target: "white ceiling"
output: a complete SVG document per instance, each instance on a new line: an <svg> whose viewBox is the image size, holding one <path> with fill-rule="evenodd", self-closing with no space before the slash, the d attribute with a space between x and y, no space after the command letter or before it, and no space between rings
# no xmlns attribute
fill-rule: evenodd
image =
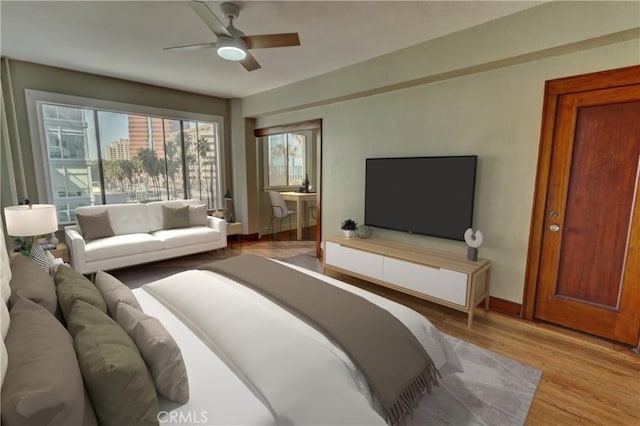
<svg viewBox="0 0 640 426"><path fill-rule="evenodd" d="M298 31L302 46L251 50L263 68L249 73L239 64L219 59L214 50L164 51L166 47L215 41L215 36L184 1L14 1L0 0L0 55L12 58L227 98L243 97L331 71L528 8L542 3L526 1L237 1L243 9L234 24L248 35ZM223 1L207 1L208 5L223 19L219 6Z"/></svg>

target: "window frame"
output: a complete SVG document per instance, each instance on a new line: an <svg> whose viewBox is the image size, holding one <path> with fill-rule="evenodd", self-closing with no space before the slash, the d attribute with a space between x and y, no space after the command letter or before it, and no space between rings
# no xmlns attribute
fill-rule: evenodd
<svg viewBox="0 0 640 426"><path fill-rule="evenodd" d="M40 104L53 104L75 108L81 108L118 113L156 117L173 120L197 122L208 122L217 124L219 133L217 146L219 178L219 200L222 200L223 195L226 184L224 141L224 117L220 116L119 102L79 96L29 89L25 89L25 95L28 121L38 199L40 203L48 203L53 204L52 184L49 171L49 166L43 112ZM215 206L219 208L223 206Z"/></svg>
<svg viewBox="0 0 640 426"><path fill-rule="evenodd" d="M309 147L313 136L311 131L305 130L294 131L268 134L260 137L262 148L263 190L274 190L278 191L287 190L296 190L301 186L302 182L292 184L290 181L288 185L276 185L270 186L269 175L270 167L269 142L268 138L270 137L282 135L303 135L305 139L304 141L303 166L304 168L303 175L309 174L308 173L311 154ZM289 158L288 154L289 146L289 140L287 136L286 142L287 146L287 154L285 157L285 164L288 182L288 167Z"/></svg>

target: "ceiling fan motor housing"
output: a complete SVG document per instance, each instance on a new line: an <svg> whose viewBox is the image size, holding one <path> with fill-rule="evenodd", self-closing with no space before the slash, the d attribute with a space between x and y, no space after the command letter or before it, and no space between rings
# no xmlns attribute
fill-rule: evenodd
<svg viewBox="0 0 640 426"><path fill-rule="evenodd" d="M219 36L217 40L217 52L219 56L225 59L233 61L240 61L245 59L247 55L246 51L246 45L242 39L238 38L231 37L225 36Z"/></svg>

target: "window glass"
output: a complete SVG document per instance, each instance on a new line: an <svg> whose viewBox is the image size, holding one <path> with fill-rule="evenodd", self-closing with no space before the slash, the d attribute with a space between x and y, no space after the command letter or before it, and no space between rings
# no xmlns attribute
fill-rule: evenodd
<svg viewBox="0 0 640 426"><path fill-rule="evenodd" d="M52 201L57 206L59 223L63 224L75 221L74 211L78 206L191 198L201 199L211 208L221 207L220 156L220 129L218 123L182 120L161 117L38 102L43 122L42 134L46 148L46 164Z"/></svg>
<svg viewBox="0 0 640 426"><path fill-rule="evenodd" d="M267 188L288 187L299 187L305 179L306 169L306 159L305 154L306 134L284 133L280 134L270 135L265 138L265 176Z"/></svg>

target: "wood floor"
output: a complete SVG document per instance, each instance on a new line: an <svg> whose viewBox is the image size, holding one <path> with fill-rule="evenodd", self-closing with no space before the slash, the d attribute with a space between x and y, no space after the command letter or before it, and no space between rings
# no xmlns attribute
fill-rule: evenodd
<svg viewBox="0 0 640 426"><path fill-rule="evenodd" d="M633 354L628 347L545 323L530 322L477 308L472 329L468 329L465 314L342 275L331 274L346 281L385 296L409 306L425 315L437 328L444 332L542 370L543 375L528 416L526 425L640 425L640 356ZM244 252L269 256L270 250L280 258L290 257L292 262L307 267L321 270L321 261L309 253L302 255L305 242L284 244L260 242L234 243L234 248ZM314 247L315 242L307 242L311 251ZM291 250L287 252L287 244Z"/></svg>

